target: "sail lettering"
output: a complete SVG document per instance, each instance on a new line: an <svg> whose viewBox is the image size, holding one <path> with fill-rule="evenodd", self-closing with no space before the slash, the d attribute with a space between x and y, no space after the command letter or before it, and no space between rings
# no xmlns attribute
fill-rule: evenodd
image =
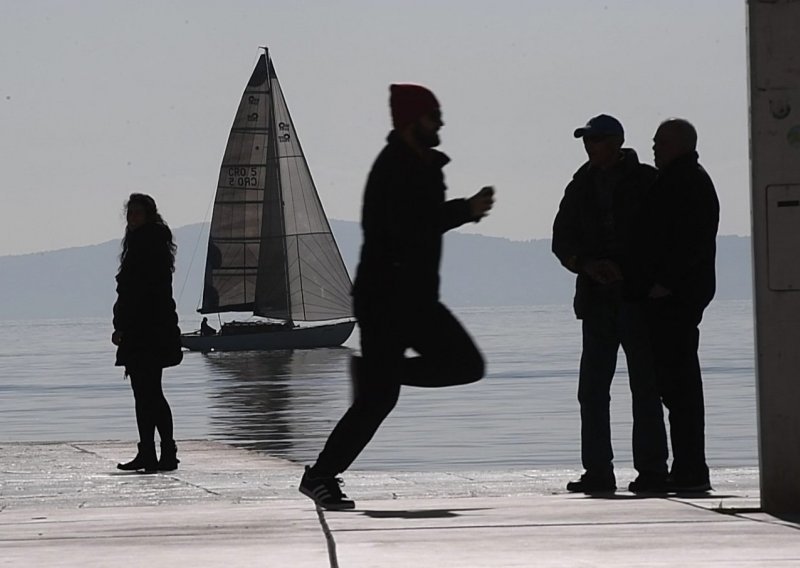
<svg viewBox="0 0 800 568"><path fill-rule="evenodd" d="M259 97L253 96L249 96L248 100L249 104L256 105L259 103Z"/></svg>
<svg viewBox="0 0 800 568"><path fill-rule="evenodd" d="M258 119L258 113L254 113L256 112L247 115L247 121L251 122L259 120Z"/></svg>
<svg viewBox="0 0 800 568"><path fill-rule="evenodd" d="M280 131L287 131L290 129L290 125L289 124L284 122L280 122L278 125Z"/></svg>
<svg viewBox="0 0 800 568"><path fill-rule="evenodd" d="M278 137L278 140L281 142L289 142L291 137L290 138L290 134L286 133Z"/></svg>
<svg viewBox="0 0 800 568"><path fill-rule="evenodd" d="M228 167L228 186L233 187L254 187L258 186L258 173L256 168L252 167Z"/></svg>

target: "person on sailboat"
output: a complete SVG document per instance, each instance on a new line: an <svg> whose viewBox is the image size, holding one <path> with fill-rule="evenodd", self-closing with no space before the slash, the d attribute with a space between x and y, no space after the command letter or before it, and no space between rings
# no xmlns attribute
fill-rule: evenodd
<svg viewBox="0 0 800 568"><path fill-rule="evenodd" d="M203 317L200 328L200 332L202 336L211 336L216 335L217 331L216 329L209 325L207 317Z"/></svg>
<svg viewBox="0 0 800 568"><path fill-rule="evenodd" d="M450 161L446 155L434 149L440 142L438 131L444 125L438 100L428 88L411 84L395 84L390 86L390 106L394 128L370 171L364 193L362 215L363 243L353 291L354 313L359 325L362 356L353 359L351 367L354 395L352 405L333 430L315 464L305 470L298 490L326 509L351 509L355 504L341 492L339 476L352 464L397 402L401 386L438 387L467 384L481 379L486 371L483 357L463 326L439 300L439 274L443 233L470 221L477 222L491 210L494 201L492 188L486 186L469 199L444 200L446 188L442 168ZM405 350L413 348L420 356L406 358Z"/></svg>
<svg viewBox="0 0 800 568"><path fill-rule="evenodd" d="M113 309L113 344L117 346L116 365L125 367L125 373L130 379L135 401L135 411L139 436L138 453L130 462L117 464L120 470L152 473L159 471L172 471L178 468L177 450L173 435L173 420L170 406L162 390L162 369L179 364L182 357L176 305L172 296L172 274L174 270L176 248L171 231L158 212L155 201L149 195L133 193L126 204L127 226L122 244L117 282L117 299ZM156 428L159 432L161 451L160 460L156 455L154 438Z"/></svg>

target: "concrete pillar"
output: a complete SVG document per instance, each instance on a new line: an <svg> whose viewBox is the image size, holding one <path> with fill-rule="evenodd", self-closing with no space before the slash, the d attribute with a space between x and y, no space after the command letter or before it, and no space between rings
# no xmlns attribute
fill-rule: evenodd
<svg viewBox="0 0 800 568"><path fill-rule="evenodd" d="M748 0L751 188L755 329L761 487L762 508L772 514L800 512L800 2L793 0Z"/></svg>

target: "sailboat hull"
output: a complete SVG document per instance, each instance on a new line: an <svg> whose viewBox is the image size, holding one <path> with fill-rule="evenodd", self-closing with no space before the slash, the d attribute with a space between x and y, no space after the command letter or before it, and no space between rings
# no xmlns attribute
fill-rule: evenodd
<svg viewBox="0 0 800 568"><path fill-rule="evenodd" d="M307 349L340 346L351 334L355 326L354 320L335 324L298 328L273 330L260 333L226 334L207 336L196 334L185 334L181 336L182 346L190 350L204 352L217 351L279 350L286 349Z"/></svg>

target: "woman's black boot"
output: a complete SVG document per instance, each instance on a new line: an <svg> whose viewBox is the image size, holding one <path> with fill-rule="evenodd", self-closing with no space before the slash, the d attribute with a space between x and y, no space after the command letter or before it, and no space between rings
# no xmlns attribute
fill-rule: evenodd
<svg viewBox="0 0 800 568"><path fill-rule="evenodd" d="M117 468L124 471L142 471L145 473L154 473L158 471L158 462L155 450L155 442L148 443L150 444L138 443L138 452L135 458L129 462L125 463L118 463Z"/></svg>
<svg viewBox="0 0 800 568"><path fill-rule="evenodd" d="M174 440L161 441L161 455L158 464L158 471L175 471L178 467L179 460L177 457L177 448Z"/></svg>

